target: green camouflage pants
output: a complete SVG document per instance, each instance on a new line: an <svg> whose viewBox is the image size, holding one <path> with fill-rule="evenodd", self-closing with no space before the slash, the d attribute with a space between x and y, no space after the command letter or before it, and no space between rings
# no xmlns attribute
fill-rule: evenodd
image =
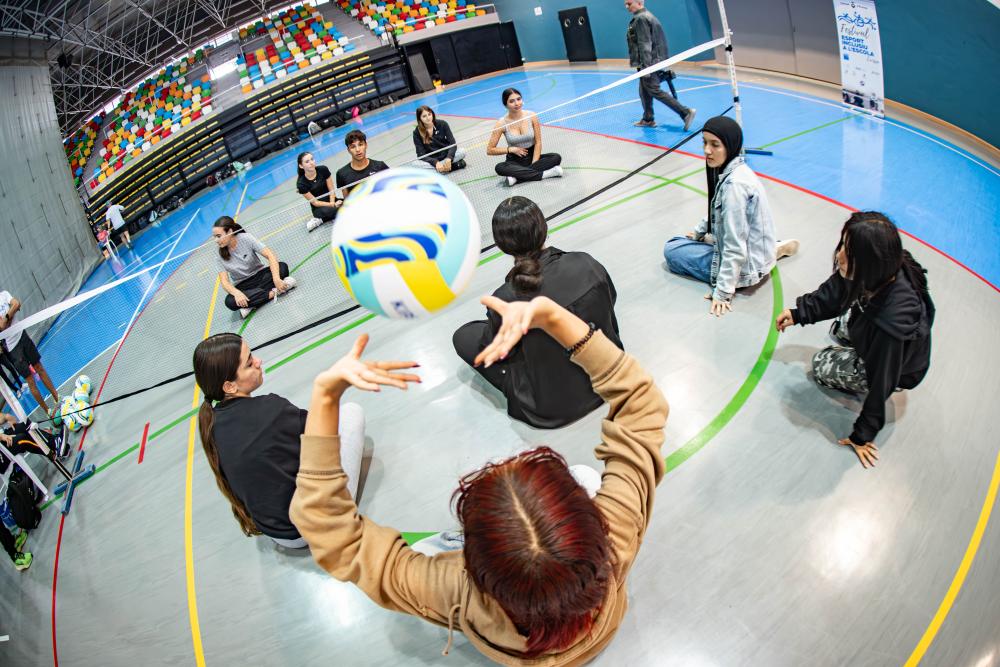
<svg viewBox="0 0 1000 667"><path fill-rule="evenodd" d="M865 393L869 390L864 363L857 352L850 344L847 325L850 310L836 320L831 327L831 335L845 346L828 346L814 355L812 362L814 377L818 384L830 388L853 393Z"/></svg>

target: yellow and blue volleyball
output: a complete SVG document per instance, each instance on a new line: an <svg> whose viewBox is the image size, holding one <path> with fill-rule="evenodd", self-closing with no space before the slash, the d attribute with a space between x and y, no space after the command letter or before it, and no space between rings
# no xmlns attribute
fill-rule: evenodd
<svg viewBox="0 0 1000 667"><path fill-rule="evenodd" d="M71 397L67 397L63 399L60 408L60 412L62 420L69 430L74 432L79 430L83 425L76 417L77 404L81 404L82 408L86 405Z"/></svg>
<svg viewBox="0 0 1000 667"><path fill-rule="evenodd" d="M92 389L92 385L91 380L88 375L80 375L75 382L75 389L84 391L89 397Z"/></svg>
<svg viewBox="0 0 1000 667"><path fill-rule="evenodd" d="M94 409L84 402L80 401L77 405L77 410L79 410L74 416L81 426L89 426L93 424L94 418Z"/></svg>
<svg viewBox="0 0 1000 667"><path fill-rule="evenodd" d="M335 270L351 296L369 311L394 319L411 319L437 311L452 302L467 286L476 267L481 247L479 222L473 206L459 187L435 171L401 167L377 173L353 188L338 214L332 233L331 245Z"/></svg>

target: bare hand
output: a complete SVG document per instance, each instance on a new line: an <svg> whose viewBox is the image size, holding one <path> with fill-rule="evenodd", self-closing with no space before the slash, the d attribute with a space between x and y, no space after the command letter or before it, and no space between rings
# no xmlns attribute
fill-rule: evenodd
<svg viewBox="0 0 1000 667"><path fill-rule="evenodd" d="M776 320L776 328L778 332L782 332L790 326L794 325L794 321L790 309L784 309Z"/></svg>
<svg viewBox="0 0 1000 667"><path fill-rule="evenodd" d="M392 372L397 370L420 367L418 363L411 361L362 361L361 357L369 340L368 334L363 334L355 342L351 351L332 365L329 369L317 375L314 382L317 387L335 396L339 396L350 386L367 391L380 391L380 385L392 386L406 391L408 383L421 381L418 375Z"/></svg>
<svg viewBox="0 0 1000 667"><path fill-rule="evenodd" d="M234 296L235 301L238 307L243 308L248 307L248 300L245 294L241 291L237 290Z"/></svg>
<svg viewBox="0 0 1000 667"><path fill-rule="evenodd" d="M732 310L732 306L731 301L724 301L716 299L712 293L705 296L705 300L711 300L710 314L719 317Z"/></svg>
<svg viewBox="0 0 1000 667"><path fill-rule="evenodd" d="M509 152L519 157L525 157L529 154L526 148L520 147L512 147Z"/></svg>
<svg viewBox="0 0 1000 667"><path fill-rule="evenodd" d="M864 468L874 467L876 461L878 461L878 450L873 442L868 442L863 445L856 445L849 438L845 438L838 441L838 444L852 447L856 455Z"/></svg>
<svg viewBox="0 0 1000 667"><path fill-rule="evenodd" d="M689 239L693 240L697 240L697 236L696 232L692 231L693 232L689 232L684 236Z"/></svg>
<svg viewBox="0 0 1000 667"><path fill-rule="evenodd" d="M502 318L501 326L493 341L477 355L474 361L475 366L482 364L488 367L497 361L505 358L511 350L530 329L543 326L558 306L548 297L536 297L530 301L520 301L506 302L494 296L485 296L480 299L482 304L499 314Z"/></svg>
<svg viewBox="0 0 1000 667"><path fill-rule="evenodd" d="M343 205L344 201L343 199L336 199L335 197L333 204L335 208L339 208Z"/></svg>
<svg viewBox="0 0 1000 667"><path fill-rule="evenodd" d="M447 172L444 161L440 161L436 162L434 166L435 166L436 171L443 174Z"/></svg>
<svg viewBox="0 0 1000 667"><path fill-rule="evenodd" d="M0 434L0 440L8 447L12 446L13 442L13 436L5 434Z"/></svg>

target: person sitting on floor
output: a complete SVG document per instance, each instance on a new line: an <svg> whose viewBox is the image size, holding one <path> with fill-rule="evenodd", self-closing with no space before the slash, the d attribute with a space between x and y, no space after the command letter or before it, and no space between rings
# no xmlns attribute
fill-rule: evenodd
<svg viewBox="0 0 1000 667"><path fill-rule="evenodd" d="M335 218L343 200L336 197L333 175L325 165L317 165L313 153L303 152L297 157L297 191L309 202L312 215L311 219L307 221L307 231L310 232L325 222L332 222Z"/></svg>
<svg viewBox="0 0 1000 667"><path fill-rule="evenodd" d="M517 89L509 88L502 91L502 101L508 112L496 122L487 147L487 154L492 156L505 155L507 160L496 165L496 173L504 177L508 187L522 181L534 181L562 176L561 157L558 153L542 153L542 128L536 114L523 109L523 101L521 93ZM500 148L498 144L501 136L505 137L507 148Z"/></svg>
<svg viewBox="0 0 1000 667"><path fill-rule="evenodd" d="M288 510L296 487L295 481L299 466L300 442L308 413L277 394L251 395L263 384L264 374L261 360L253 355L247 343L235 333L222 333L207 338L196 346L193 357L196 382L205 396L198 417L202 445L220 491L227 498L243 533L248 536L265 535L285 548L304 548L306 544L289 518ZM343 407L339 428L342 444L342 462L348 477L348 491L354 498L358 488L364 438L364 418L360 405L348 404Z"/></svg>
<svg viewBox="0 0 1000 667"><path fill-rule="evenodd" d="M616 290L604 266L584 252L568 252L545 246L548 230L544 215L534 201L516 195L498 205L492 220L493 236L499 250L514 257L514 265L494 296L505 301L527 300L540 295L546 296L602 331L613 344L622 348L615 311ZM539 428L557 428L577 420L602 404L586 373L569 359L555 340L540 331L529 332L508 357L488 368L476 367L477 371L506 397L508 414L513 418ZM499 314L487 310L488 319L466 323L453 334L453 344L458 355L472 367L477 356L495 337L502 323Z"/></svg>
<svg viewBox="0 0 1000 667"><path fill-rule="evenodd" d="M367 156L367 138L364 132L354 129L345 136L345 144L351 156L351 161L336 172L336 184L343 198L347 197L350 191L356 184L375 173L390 169L387 164L378 160L372 159Z"/></svg>
<svg viewBox="0 0 1000 667"><path fill-rule="evenodd" d="M684 236L672 237L664 246L663 254L670 272L692 277L713 287L712 292L705 298L711 301L710 313L718 317L732 309L732 300L736 290L756 285L768 275L778 259L795 254L800 243L793 239L776 244L773 218L765 191L759 179L742 157L743 133L736 121L723 115L708 119L703 129L703 139L708 187L708 215L694 231Z"/></svg>
<svg viewBox="0 0 1000 667"><path fill-rule="evenodd" d="M434 112L429 106L424 105L417 108L416 113L417 124L413 132L413 141L418 160L412 164L417 167L426 168L433 168L443 174L466 168L465 158L466 152L457 146L457 142L447 122L443 120L438 120Z"/></svg>
<svg viewBox="0 0 1000 667"><path fill-rule="evenodd" d="M274 252L245 230L229 216L221 216L214 224L212 232L219 249L219 278L226 293L225 304L232 311L238 310L243 318L247 317L253 309L264 304L296 286L296 279L289 276L289 270L286 262L279 262ZM261 261L260 255L267 259L267 264Z"/></svg>

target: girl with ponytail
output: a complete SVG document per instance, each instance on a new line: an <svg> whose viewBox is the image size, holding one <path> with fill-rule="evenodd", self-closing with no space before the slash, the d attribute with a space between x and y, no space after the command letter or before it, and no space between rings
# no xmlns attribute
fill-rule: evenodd
<svg viewBox="0 0 1000 667"><path fill-rule="evenodd" d="M255 397L251 394L263 384L264 372L260 358L254 356L246 342L237 334L223 333L208 337L195 348L193 359L196 381L204 396L198 417L202 445L220 490L229 503L243 533L248 536L267 535L278 544L290 548L301 548L307 546L288 516L299 465L300 438L305 428L307 413L280 396L270 394ZM356 496L363 443L363 415L358 405L342 405L341 424L342 455L350 493Z"/></svg>
<svg viewBox="0 0 1000 667"><path fill-rule="evenodd" d="M502 202L493 214L492 225L494 241L499 249L515 259L504 283L493 295L505 301L527 301L538 296L546 296L601 331L618 347L622 347L614 307L616 296L615 288L605 268L590 255L580 252L568 252L545 246L548 230L545 216L534 201L517 195ZM602 404L587 375L569 359L565 351L550 336L531 331L506 359L487 368L475 368L483 377L506 396L509 416L539 428L558 428L578 419ZM453 343L458 354L471 367L476 356L493 340L501 325L500 315L488 310L487 319L467 323L454 332Z"/></svg>
<svg viewBox="0 0 1000 667"><path fill-rule="evenodd" d="M823 386L865 396L862 410L849 437L840 440L839 444L852 447L864 467L873 466L878 457L874 439L885 423L885 403L896 389L912 389L922 381L930 367L931 331L936 311L928 290L925 270L902 245L898 230L889 218L878 212L854 212L845 223L835 253L834 272L815 292L798 297L795 308L784 310L775 322L779 333L794 324L805 325L836 318L830 332L842 345L828 347L818 352L812 359L814 379Z"/></svg>

